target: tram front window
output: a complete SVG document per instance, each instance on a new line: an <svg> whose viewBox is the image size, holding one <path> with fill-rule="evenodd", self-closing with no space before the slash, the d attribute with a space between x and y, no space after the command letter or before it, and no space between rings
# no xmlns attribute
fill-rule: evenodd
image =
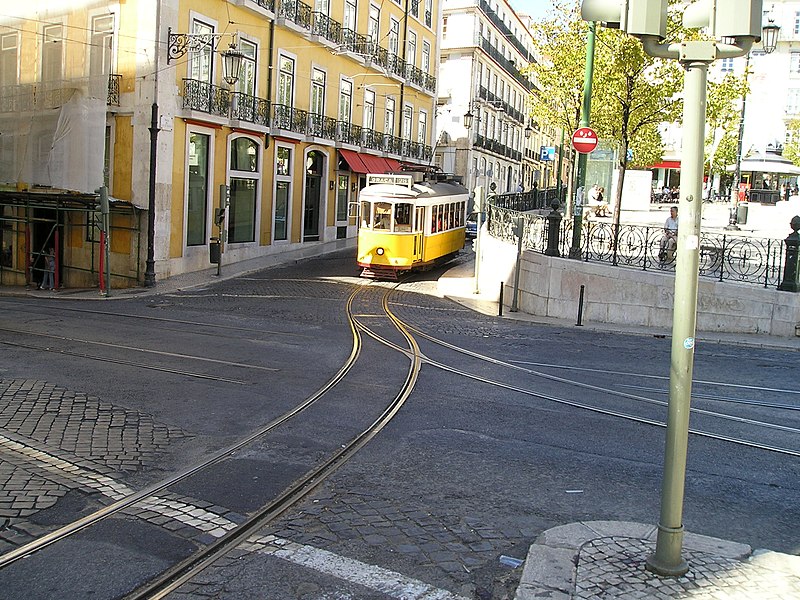
<svg viewBox="0 0 800 600"><path fill-rule="evenodd" d="M391 228L391 203L377 202L374 206L374 217L373 228L376 230L384 230L389 231Z"/></svg>

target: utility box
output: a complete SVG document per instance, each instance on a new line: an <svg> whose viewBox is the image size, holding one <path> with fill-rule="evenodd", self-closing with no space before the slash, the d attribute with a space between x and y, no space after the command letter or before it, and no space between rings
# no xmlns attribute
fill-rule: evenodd
<svg viewBox="0 0 800 600"><path fill-rule="evenodd" d="M219 238L211 238L209 247L210 253L210 264L219 264L221 256L221 244Z"/></svg>

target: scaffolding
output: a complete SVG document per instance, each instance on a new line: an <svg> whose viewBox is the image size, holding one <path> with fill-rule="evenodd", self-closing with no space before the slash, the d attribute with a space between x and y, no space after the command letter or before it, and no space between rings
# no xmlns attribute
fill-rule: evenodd
<svg viewBox="0 0 800 600"><path fill-rule="evenodd" d="M142 284L142 230L143 212L129 202L111 201L108 232L104 235L98 195L55 190L11 191L0 191L0 285L40 286L46 267L46 257L51 254L55 257L55 288L92 288L101 286L103 263L102 243L108 239L110 251L110 287L130 287Z"/></svg>

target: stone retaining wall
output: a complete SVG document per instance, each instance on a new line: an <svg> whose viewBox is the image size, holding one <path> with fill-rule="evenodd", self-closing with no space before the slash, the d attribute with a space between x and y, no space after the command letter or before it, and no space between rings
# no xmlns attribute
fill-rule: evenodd
<svg viewBox="0 0 800 600"><path fill-rule="evenodd" d="M598 263L551 257L525 250L521 264L519 283L518 310L534 315L577 320L580 286L584 285L583 323L601 322L671 329L672 323L674 280L674 272L643 271ZM755 285L716 281L709 278L699 277L697 331L709 332L766 334L783 337L800 336L800 294L780 291ZM499 283L504 281L504 311L512 307L517 248L482 233L481 240L481 287L499 289Z"/></svg>

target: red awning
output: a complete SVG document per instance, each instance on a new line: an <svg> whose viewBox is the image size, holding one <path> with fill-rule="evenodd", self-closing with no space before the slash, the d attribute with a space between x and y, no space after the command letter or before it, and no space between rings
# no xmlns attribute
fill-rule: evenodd
<svg viewBox="0 0 800 600"><path fill-rule="evenodd" d="M659 163L653 165L649 167L654 169L658 168L667 169L681 169L681 164L679 160L671 160L669 161L663 161Z"/></svg>
<svg viewBox="0 0 800 600"><path fill-rule="evenodd" d="M400 165L398 161L368 154L354 152L350 150L340 149L339 153L353 172L366 174L367 173L381 174L400 170Z"/></svg>

